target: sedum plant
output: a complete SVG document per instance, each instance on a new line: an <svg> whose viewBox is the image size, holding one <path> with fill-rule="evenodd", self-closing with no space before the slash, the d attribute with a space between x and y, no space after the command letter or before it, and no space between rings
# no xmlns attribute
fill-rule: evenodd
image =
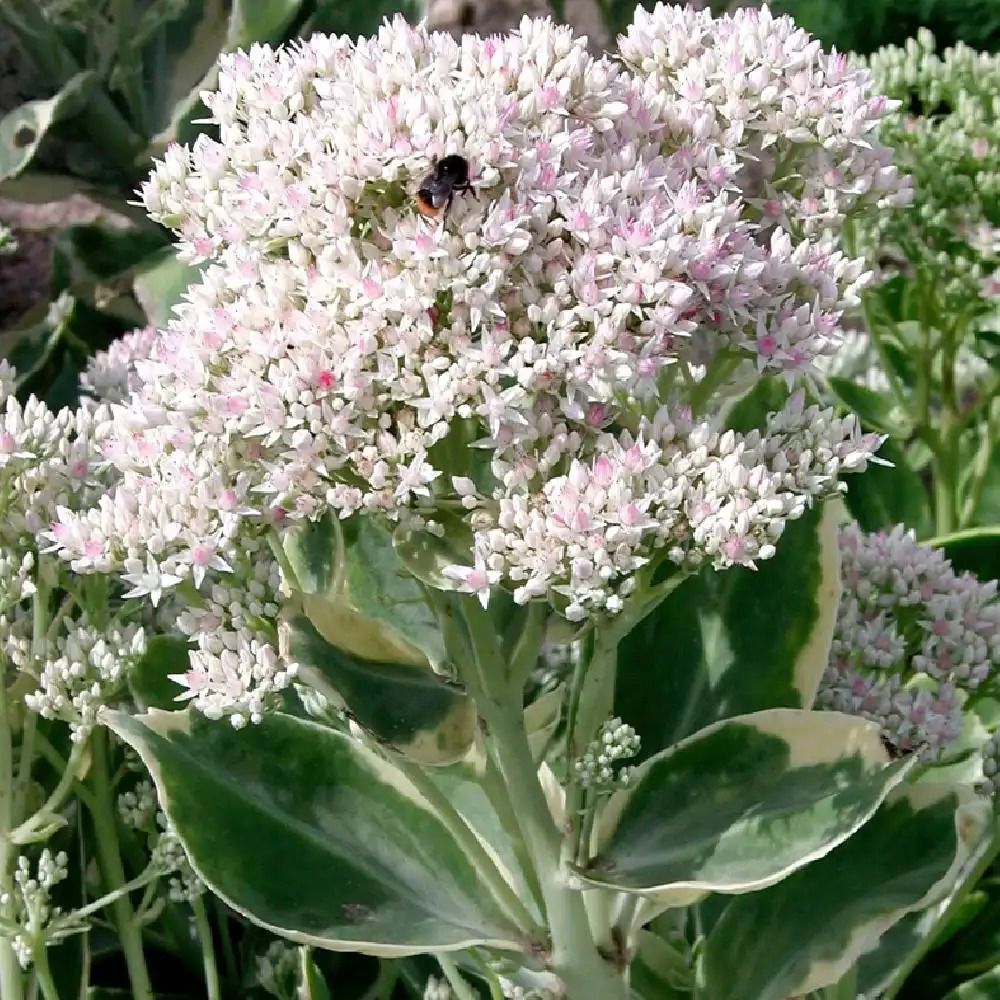
<svg viewBox="0 0 1000 1000"><path fill-rule="evenodd" d="M893 149L895 162L913 177L914 202L910 208L890 207L850 223L848 244L865 253L881 280L864 294L864 327L850 335L845 353L830 361L834 391L872 427L891 432L901 448L892 455L900 471L885 479L888 520L880 524L862 504L855 510L867 528L890 528L896 520L905 520L924 538L997 523L995 458L1000 407L1000 324L997 311L1000 217L1000 149L996 110L1000 94L1000 61L961 44L937 53L934 36L923 29L903 47L885 47L867 59L877 90L903 103L900 113L883 121L879 139Z"/></svg>
<svg viewBox="0 0 1000 1000"><path fill-rule="evenodd" d="M854 996L861 960L895 924L947 897L992 822L981 749L960 773L917 754L888 754L880 737L906 750L884 719L827 709L817 698L838 635L840 478L866 469L883 440L814 401L809 374L841 345L840 319L871 279L862 260L839 247L836 233L857 215L907 202L910 191L873 133L893 106L869 88L868 76L764 8L726 16L662 6L637 13L616 57L593 58L570 29L527 18L510 37L450 39L395 20L361 41L317 35L291 48L254 47L222 58L217 91L202 96L219 132L168 150L141 191L150 216L177 232L179 257L204 269L166 325L138 332L90 365L85 385L104 401L80 409L94 453L79 467L94 495L59 497L31 540L77 593L94 586L144 632L132 665L116 646L94 657L102 681L128 677L132 698L96 690L74 735L107 740L104 723L148 768L162 817L139 777L120 802L123 820L176 868L167 894L195 898L205 887L249 921L307 949L365 953L389 962L432 955L424 996L598 999ZM272 945L257 975L274 996L311 988L312 968ZM9 936L1 992L19 1000L22 986ZM10 856L1 873L11 909L19 870ZM44 711L45 683L26 708ZM133 993L150 995L135 969Z"/></svg>

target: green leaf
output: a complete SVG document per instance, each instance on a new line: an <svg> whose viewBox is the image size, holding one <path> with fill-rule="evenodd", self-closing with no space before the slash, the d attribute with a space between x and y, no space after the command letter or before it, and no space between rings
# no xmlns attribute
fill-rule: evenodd
<svg viewBox="0 0 1000 1000"><path fill-rule="evenodd" d="M760 563L757 572L739 567L720 572L708 568L680 585L654 612L642 621L619 645L614 712L636 729L642 739L641 756L647 757L719 719L773 707L810 707L827 664L840 595L838 533L841 505L833 500L787 525L773 558Z"/></svg>
<svg viewBox="0 0 1000 1000"><path fill-rule="evenodd" d="M59 349L68 325L68 315L59 315L56 322L53 322L54 316L51 311L41 321L23 329L11 331L4 337L5 345L2 353L5 358L15 369L17 374L16 387L20 390L36 375L48 366ZM73 304L71 299L67 304L72 308Z"/></svg>
<svg viewBox="0 0 1000 1000"><path fill-rule="evenodd" d="M770 886L832 850L868 821L890 790L901 782L915 762L914 757L885 767L878 726L853 716L791 709L773 709L714 724L639 766L627 789L613 795L602 813L596 836L596 855L581 876L587 884L625 890L661 900L688 899L692 892L744 893Z"/></svg>
<svg viewBox="0 0 1000 1000"><path fill-rule="evenodd" d="M437 512L434 518L444 526L444 536L440 537L424 530L416 530L400 525L393 537L393 543L399 557L413 576L431 588L444 591L456 591L459 585L455 581L444 575L443 570L450 565L472 565L473 535L466 523L457 515L446 512Z"/></svg>
<svg viewBox="0 0 1000 1000"><path fill-rule="evenodd" d="M1000 963L988 971L974 978L963 983L948 993L943 1000L996 1000L1000 995Z"/></svg>
<svg viewBox="0 0 1000 1000"><path fill-rule="evenodd" d="M910 912L924 908L947 892L983 832L989 806L946 786L899 789L857 833L833 851L773 887L731 900L709 935L701 958L705 1000L776 1000L806 994L839 981L894 923Z"/></svg>
<svg viewBox="0 0 1000 1000"><path fill-rule="evenodd" d="M971 572L981 581L1000 579L1000 526L993 527L976 528L930 539L926 544L943 550L956 572Z"/></svg>
<svg viewBox="0 0 1000 1000"><path fill-rule="evenodd" d="M859 959L856 966L858 995L875 997L880 995L902 965L923 942L930 931L934 913L925 911L906 914L883 934L876 947L864 953Z"/></svg>
<svg viewBox="0 0 1000 1000"><path fill-rule="evenodd" d="M522 837L514 812L501 817L487 793L475 762L462 761L453 765L433 768L428 773L432 781L440 787L454 807L499 860L501 869L506 873L518 896L538 922L543 924L543 916L525 877L524 868L514 846Z"/></svg>
<svg viewBox="0 0 1000 1000"><path fill-rule="evenodd" d="M53 289L58 292L84 280L107 282L123 274L130 274L139 261L164 251L167 235L164 230L150 226L144 228L126 227L113 227L95 223L67 227L59 231L53 243Z"/></svg>
<svg viewBox="0 0 1000 1000"><path fill-rule="evenodd" d="M358 516L342 522L329 513L320 520L293 528L283 540L283 548L302 591L302 608L325 639L353 656L371 660L389 660L416 666L430 666L440 673L450 674L449 658L436 616L419 581L414 578L396 552L390 533L370 518Z"/></svg>
<svg viewBox="0 0 1000 1000"><path fill-rule="evenodd" d="M845 407L858 415L865 426L878 431L904 438L908 437L912 429L910 419L895 404L889 394L876 392L847 379L834 376L829 378L830 387Z"/></svg>
<svg viewBox="0 0 1000 1000"><path fill-rule="evenodd" d="M295 578L294 583L297 590L306 595L316 595L335 596L340 586L338 575L344 560L344 541L340 520L331 512L326 512L322 517L314 521L304 521L294 525L282 535L282 547Z"/></svg>
<svg viewBox="0 0 1000 1000"><path fill-rule="evenodd" d="M143 81L145 113L144 134L153 137L145 155L147 159L160 156L169 142L191 142L204 128L194 122L205 116L199 94L216 88L218 55L222 52L248 48L253 44L282 41L286 27L296 18L303 0L271 0L267 3L243 0L231 4L225 0L186 3L178 15L166 20L143 51Z"/></svg>
<svg viewBox="0 0 1000 1000"><path fill-rule="evenodd" d="M436 765L456 762L465 756L474 741L476 726L476 708L472 699L426 667L406 662L363 658L328 641L329 632L317 630L317 616L298 613L291 604L282 614L279 624L281 654L300 665L299 679L313 686L336 704L346 707L355 719L380 742L421 763Z"/></svg>
<svg viewBox="0 0 1000 1000"><path fill-rule="evenodd" d="M13 178L26 168L35 155L49 129L59 121L76 114L86 102L89 92L97 80L97 74L91 70L77 74L67 81L51 99L26 102L0 118L0 182Z"/></svg>
<svg viewBox="0 0 1000 1000"><path fill-rule="evenodd" d="M169 675L184 675L190 667L190 646L183 637L167 635L155 635L149 639L145 653L135 666L129 676L129 686L139 709L145 711L151 708L170 710L178 708L177 696L182 693L182 689L176 682L169 679Z"/></svg>
<svg viewBox="0 0 1000 1000"><path fill-rule="evenodd" d="M865 471L847 476L846 505L851 515L865 532L887 531L901 523L914 530L919 538L925 538L934 530L929 496L921 478L910 466L902 448L890 437L879 450L879 457L893 463L892 468L870 462Z"/></svg>
<svg viewBox="0 0 1000 1000"><path fill-rule="evenodd" d="M108 711L103 721L138 753L154 778L160 803L175 827L195 870L213 892L251 921L294 941L332 950L396 956L479 947L520 951L519 936L433 808L398 770L356 740L321 725L280 714L268 714L260 725L241 731L193 713L153 711L141 718Z"/></svg>
<svg viewBox="0 0 1000 1000"><path fill-rule="evenodd" d="M560 723L566 694L565 685L561 683L553 689L542 694L526 707L524 713L525 726L531 751L536 763L540 763L545 749Z"/></svg>
<svg viewBox="0 0 1000 1000"><path fill-rule="evenodd" d="M189 265L178 260L173 247L166 247L137 264L133 285L135 295L146 314L148 323L159 328L164 327L171 317L174 307L183 300L184 291L199 278L205 265Z"/></svg>

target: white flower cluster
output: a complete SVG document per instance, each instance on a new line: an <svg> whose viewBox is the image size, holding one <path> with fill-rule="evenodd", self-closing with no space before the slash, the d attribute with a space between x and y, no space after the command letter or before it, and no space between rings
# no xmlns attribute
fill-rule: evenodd
<svg viewBox="0 0 1000 1000"><path fill-rule="evenodd" d="M423 996L423 1000L455 1000L454 994L447 980L430 975L426 982Z"/></svg>
<svg viewBox="0 0 1000 1000"><path fill-rule="evenodd" d="M300 977L299 968L298 950L288 942L276 939L268 947L264 954L256 956L256 973L257 981L264 990L279 1000L295 1000Z"/></svg>
<svg viewBox="0 0 1000 1000"><path fill-rule="evenodd" d="M135 369L135 361L148 358L153 344L159 333L154 325L132 331L113 342L107 350L99 352L92 356L80 378L81 388L95 398L107 402L122 403L129 397L130 393L139 387L140 381Z"/></svg>
<svg viewBox="0 0 1000 1000"><path fill-rule="evenodd" d="M53 616L49 604L50 595L64 586L69 570L65 563L45 553L44 534L57 519L57 513L91 507L106 490L107 479L97 468L103 460L96 443L96 427L108 418L106 407L54 413L32 396L22 406L14 392L16 373L4 362L0 362L0 659L38 682L37 690L24 696L27 707L47 718L58 718L70 723L73 740L81 740L95 723L97 710L120 689L127 669L145 650L143 629L121 622L110 612L108 589L97 586L92 592L102 624L98 629L88 618L87 609L79 604L92 590L86 586L67 588L71 593ZM40 592L41 609L34 608L32 599Z"/></svg>
<svg viewBox="0 0 1000 1000"><path fill-rule="evenodd" d="M50 904L51 889L66 878L68 857L65 852L52 853L47 847L41 851L33 876L31 860L23 855L18 857L14 874L14 886L11 891L0 893L0 906L7 915L0 930L10 940L19 963L24 970L30 968L35 950L53 945L67 936L85 929L86 924L76 920L70 915L64 916L60 908Z"/></svg>
<svg viewBox="0 0 1000 1000"><path fill-rule="evenodd" d="M862 716L882 724L887 740L901 752L919 750L924 758L933 759L959 736L962 728L962 708L966 699L992 681L995 664L1000 663L1000 603L997 599L997 582L981 583L971 574L956 574L942 552L919 544L901 525L890 533L864 534L854 524L842 530L840 544L844 587L829 662L818 696L819 706Z"/></svg>
<svg viewBox="0 0 1000 1000"><path fill-rule="evenodd" d="M360 512L434 526L440 509L463 510L475 534L474 552L451 573L469 593L510 585L520 601L547 595L573 618L618 609L635 570L660 551L685 564L748 565L770 554L785 522L838 487L837 474L864 467L879 441L794 397L761 434L721 433L715 398L739 367L791 378L837 347L839 318L868 280L862 261L845 258L832 234L847 214L908 196L872 131L890 107L867 92L867 76L764 9L718 18L662 6L639 18L621 46L625 64L589 55L584 41L548 20L526 20L508 37L451 39L392 20L370 41L319 36L278 51L262 45L221 58L218 91L204 97L220 136L169 150L142 191L149 214L178 231L185 259L210 261L201 281L135 366L136 392L102 424L102 452L121 480L89 513L62 512L51 537L77 572L116 572L155 602L180 583L222 579L273 528L332 509L344 517ZM225 685L261 658L245 634L234 647L198 626L187 633L217 659L194 667L190 687L219 713L230 710ZM415 198L420 182L444 155L466 158L474 191L457 191L448 216L429 220ZM260 714L245 698L239 719Z"/></svg>
<svg viewBox="0 0 1000 1000"><path fill-rule="evenodd" d="M76 621L66 620L57 637L39 643L36 667L40 664L37 689L25 696L25 705L46 719L61 719L69 724L72 741L79 742L85 740L96 723L98 711L121 693L128 672L146 651L146 635L144 629L134 624L97 629L90 626L85 617Z"/></svg>
<svg viewBox="0 0 1000 1000"><path fill-rule="evenodd" d="M603 723L597 737L589 743L582 756L573 765L583 787L606 792L627 785L631 774L631 768L620 766L621 762L635 756L640 748L640 738L633 727L623 723L621 719L616 717Z"/></svg>
<svg viewBox="0 0 1000 1000"><path fill-rule="evenodd" d="M143 779L132 789L119 795L117 802L119 813L125 824L146 835L151 853L151 865L159 869L167 880L167 896L171 902L191 902L205 892L205 887L192 868L181 843L166 814L159 809L154 787L148 779Z"/></svg>
<svg viewBox="0 0 1000 1000"><path fill-rule="evenodd" d="M195 644L189 655L189 668L184 675L168 675L185 689L180 698L190 699L197 710L213 720L227 715L234 728L240 728L248 722L259 723L270 701L293 680L297 666L279 657L273 629L267 623L275 622L280 608L281 573L277 563L268 553L245 554L236 563L236 575L217 579L200 601L193 602L178 614L173 626Z"/></svg>

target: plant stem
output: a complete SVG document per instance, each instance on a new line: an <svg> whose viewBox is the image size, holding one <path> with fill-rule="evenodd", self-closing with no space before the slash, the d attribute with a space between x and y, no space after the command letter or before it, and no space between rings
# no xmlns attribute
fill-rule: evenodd
<svg viewBox="0 0 1000 1000"><path fill-rule="evenodd" d="M494 809L511 845L528 887L540 911L544 912L541 890L534 868L525 846L514 808L493 753L488 751L485 773L482 780L483 790Z"/></svg>
<svg viewBox="0 0 1000 1000"><path fill-rule="evenodd" d="M60 1000L58 991L51 974L51 970L48 961L46 944L42 941L33 951L34 975L45 1000Z"/></svg>
<svg viewBox="0 0 1000 1000"><path fill-rule="evenodd" d="M11 832L10 836L12 841L17 844L30 843L40 827L57 813L70 793L75 780L76 771L87 747L86 740L74 744L69 758L57 785L44 804L32 815Z"/></svg>
<svg viewBox="0 0 1000 1000"><path fill-rule="evenodd" d="M592 936L581 891L571 888L560 862L561 835L553 819L538 777L523 721L522 692L520 687L497 691L497 684L507 674L490 618L474 597L463 597L457 599L467 628L473 663L463 676L487 725L501 773L510 792L526 846L538 876L552 938L550 968L565 983L567 1000L625 1000L628 992L623 978L598 952Z"/></svg>
<svg viewBox="0 0 1000 1000"><path fill-rule="evenodd" d="M217 924L219 928L223 955L227 978L235 983L238 977L236 957L229 928L229 914L224 904L214 894L211 898L215 911Z"/></svg>
<svg viewBox="0 0 1000 1000"><path fill-rule="evenodd" d="M106 887L112 891L125 886L126 880L122 862L114 810L113 795L108 772L107 730L96 728L91 737L93 759L90 780L93 802L92 816L99 864ZM112 903L112 912L125 958L134 1000L154 1000L143 951L142 933L135 920L133 910L127 895L123 894Z"/></svg>
<svg viewBox="0 0 1000 1000"><path fill-rule="evenodd" d="M202 954L208 1000L219 1000L221 995L212 933L202 896L197 896L191 903L194 915L195 925Z"/></svg>
<svg viewBox="0 0 1000 1000"><path fill-rule="evenodd" d="M11 869L13 861L13 845L11 833L15 818L13 811L14 784L13 748L9 720L6 667L8 662L3 656L0 660L0 892L10 892L13 888ZM23 975L10 939L0 935L0 997L4 1000L23 1000ZM0 907L0 918L11 917L9 905Z"/></svg>
<svg viewBox="0 0 1000 1000"><path fill-rule="evenodd" d="M447 953L437 952L434 956L438 962L448 981L457 1000L478 1000L478 996L462 975L457 965Z"/></svg>

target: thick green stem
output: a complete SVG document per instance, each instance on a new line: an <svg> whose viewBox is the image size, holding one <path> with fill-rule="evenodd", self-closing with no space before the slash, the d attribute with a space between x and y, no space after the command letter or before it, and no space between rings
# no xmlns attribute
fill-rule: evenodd
<svg viewBox="0 0 1000 1000"><path fill-rule="evenodd" d="M90 777L90 784L93 800L91 813L96 841L98 860L106 888L113 891L124 886L127 881L122 863L114 811L113 793L109 779L107 743L107 732L99 728L94 731L91 738L93 761ZM122 895L112 903L112 912L125 958L134 1000L154 1000L144 957L142 935L127 895Z"/></svg>
<svg viewBox="0 0 1000 1000"><path fill-rule="evenodd" d="M44 1000L60 1000L58 990L53 979L48 961L47 949L44 943L40 943L33 953L34 974Z"/></svg>
<svg viewBox="0 0 1000 1000"><path fill-rule="evenodd" d="M434 953L436 958L450 985L456 1000L478 1000L478 995L463 976L454 960L446 953Z"/></svg>
<svg viewBox="0 0 1000 1000"><path fill-rule="evenodd" d="M565 983L567 1000L625 1000L628 992L622 974L600 956L592 936L581 891L570 888L567 873L560 863L561 837L540 784L523 721L522 693L519 687L498 690L497 683L507 673L489 617L474 598L460 599L474 663L464 677L486 724L499 766L514 805L525 844L533 862L543 896L552 940L550 968Z"/></svg>
<svg viewBox="0 0 1000 1000"><path fill-rule="evenodd" d="M534 869L526 849L515 812L502 776L493 754L488 752L486 766L482 781L483 790L495 810L510 843L536 905L543 911L544 902Z"/></svg>
<svg viewBox="0 0 1000 1000"><path fill-rule="evenodd" d="M200 895L191 902L198 940L201 948L208 1000L219 1000L221 994L212 933L203 899Z"/></svg>
<svg viewBox="0 0 1000 1000"><path fill-rule="evenodd" d="M14 782L13 744L9 721L6 667L6 658L0 658L0 893L11 892L13 888L12 869L14 858L14 845L10 835L16 819L13 812ZM10 939L0 936L0 996L5 1000L23 1000L23 975ZM13 915L8 911L9 905L0 908L0 918L9 918Z"/></svg>

